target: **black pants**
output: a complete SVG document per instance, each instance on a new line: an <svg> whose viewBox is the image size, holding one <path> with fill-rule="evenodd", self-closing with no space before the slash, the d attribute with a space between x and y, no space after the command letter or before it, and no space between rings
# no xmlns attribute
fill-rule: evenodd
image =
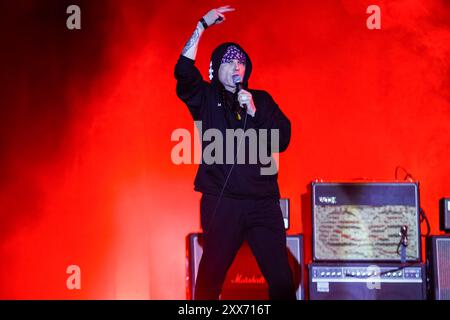
<svg viewBox="0 0 450 320"><path fill-rule="evenodd" d="M196 282L195 299L200 300L214 300L218 299L228 270L232 263L242 243L246 239L269 286L269 298L273 300L291 300L296 298L293 280L288 260L286 245L286 235L281 211L278 199L248 200L242 200L222 197L214 215L214 213L219 197L203 194L201 201L201 220L204 236L203 254L200 264Z"/></svg>

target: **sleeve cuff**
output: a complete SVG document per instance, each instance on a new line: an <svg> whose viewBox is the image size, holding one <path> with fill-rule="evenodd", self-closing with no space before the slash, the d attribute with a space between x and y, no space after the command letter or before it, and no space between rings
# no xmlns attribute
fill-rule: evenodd
<svg viewBox="0 0 450 320"><path fill-rule="evenodd" d="M180 55L175 67L175 74L176 76L180 76L191 73L195 67L195 60L193 60L182 55Z"/></svg>
<svg viewBox="0 0 450 320"><path fill-rule="evenodd" d="M185 63L194 64L195 62L195 60L193 60L183 55L180 55L179 60L181 62Z"/></svg>

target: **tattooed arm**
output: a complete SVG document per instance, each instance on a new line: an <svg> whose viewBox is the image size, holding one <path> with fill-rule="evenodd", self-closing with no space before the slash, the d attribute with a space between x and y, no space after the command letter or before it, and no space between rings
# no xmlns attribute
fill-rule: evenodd
<svg viewBox="0 0 450 320"><path fill-rule="evenodd" d="M206 86L208 85L202 78L201 74L195 65L195 60L200 39L205 29L202 23L199 22L191 37L186 44L179 58L175 67L174 74L177 81L176 91L178 96L187 106L194 120L199 120L201 117L202 103ZM211 10L203 18L204 22L207 27L211 27L213 25L222 23L225 19L224 14L222 13L235 10L227 6Z"/></svg>
<svg viewBox="0 0 450 320"><path fill-rule="evenodd" d="M190 59L195 60L197 53L199 42L200 39L205 29L204 28L203 26L199 21L196 27L196 28L188 41L182 51L182 55Z"/></svg>
<svg viewBox="0 0 450 320"><path fill-rule="evenodd" d="M188 41L182 51L182 55L192 60L195 60L197 53L199 42L202 35L205 29L201 22L198 22L196 28ZM213 25L222 23L225 19L224 12L234 11L234 9L227 6L225 6L209 11L203 18L205 22L209 27Z"/></svg>

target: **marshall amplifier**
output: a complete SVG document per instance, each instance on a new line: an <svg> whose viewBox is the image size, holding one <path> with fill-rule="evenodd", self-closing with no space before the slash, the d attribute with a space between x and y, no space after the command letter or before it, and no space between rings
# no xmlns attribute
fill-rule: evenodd
<svg viewBox="0 0 450 320"><path fill-rule="evenodd" d="M450 300L450 236L432 236L427 238L427 258L429 277L430 280L429 285L429 298L437 300Z"/></svg>
<svg viewBox="0 0 450 320"><path fill-rule="evenodd" d="M402 268L400 264L381 264L337 263L333 264L319 263L313 263L308 266L309 272L309 296L310 300L426 300L426 278L425 269L423 264L416 264Z"/></svg>
<svg viewBox="0 0 450 320"><path fill-rule="evenodd" d="M268 300L268 286L260 270L248 244L244 242L237 254L233 263L228 271L223 287L221 295L222 300ZM202 233L194 233L187 236L187 250L186 273L187 299L193 299L195 291L195 281L197 276L198 268L203 251L202 246ZM287 245L289 261L297 290L297 300L304 300L304 295L302 281L303 259L303 239L302 235L289 235L287 238Z"/></svg>
<svg viewBox="0 0 450 320"><path fill-rule="evenodd" d="M401 229L407 227L408 244L406 251L405 261L421 262L420 224L419 219L419 191L418 184L409 182L375 183L333 183L313 182L312 187L313 260L325 262L342 261L353 261L364 262L368 261L389 262L400 262L399 242L403 239L400 233Z"/></svg>

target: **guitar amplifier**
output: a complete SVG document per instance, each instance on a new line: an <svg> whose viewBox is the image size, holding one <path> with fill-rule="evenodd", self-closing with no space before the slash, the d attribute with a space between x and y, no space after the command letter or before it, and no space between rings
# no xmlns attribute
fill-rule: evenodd
<svg viewBox="0 0 450 320"><path fill-rule="evenodd" d="M268 300L268 285L260 270L247 242L244 242L237 254L227 274L221 293L220 299L225 300ZM187 236L186 282L187 292L187 299L193 299L195 292L195 282L201 257L203 252L202 245L203 238L201 233L192 233ZM303 257L303 239L302 235L287 235L287 241L288 257L296 288L296 295L298 300L304 300L304 291L302 283Z"/></svg>
<svg viewBox="0 0 450 320"><path fill-rule="evenodd" d="M417 183L402 182L382 183L353 182L333 183L313 182L312 189L313 261L331 262L336 261L353 261L364 262L368 261L389 262L400 262L401 258L398 248L401 240L400 229L406 225L408 232L408 243L405 260L411 262L420 262L421 258L419 189Z"/></svg>
<svg viewBox="0 0 450 320"><path fill-rule="evenodd" d="M309 296L310 300L426 300L426 274L424 264L416 264L402 268L402 264L381 264L337 263L333 264L321 263L313 263L308 266L309 272Z"/></svg>
<svg viewBox="0 0 450 320"><path fill-rule="evenodd" d="M437 300L450 300L450 236L432 236L427 238L427 258L429 277L430 280L429 285L429 298Z"/></svg>

